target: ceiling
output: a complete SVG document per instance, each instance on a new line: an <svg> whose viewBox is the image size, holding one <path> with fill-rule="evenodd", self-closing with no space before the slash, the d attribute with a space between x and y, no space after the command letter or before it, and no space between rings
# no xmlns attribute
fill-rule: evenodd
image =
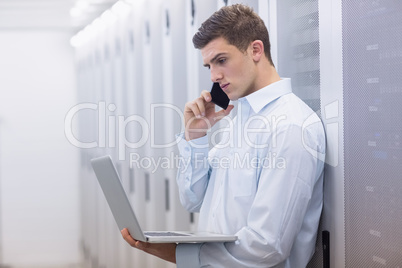
<svg viewBox="0 0 402 268"><path fill-rule="evenodd" d="M38 29L61 30L76 32L83 28L97 17L104 11L112 6L118 0L0 0L0 30L31 30Z"/></svg>

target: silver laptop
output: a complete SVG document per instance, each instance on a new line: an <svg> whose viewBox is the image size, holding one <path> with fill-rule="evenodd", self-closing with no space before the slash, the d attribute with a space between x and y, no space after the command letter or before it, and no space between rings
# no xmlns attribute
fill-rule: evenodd
<svg viewBox="0 0 402 268"><path fill-rule="evenodd" d="M125 192L118 174L110 155L97 158L91 159L91 163L99 183L102 189L114 217L120 231L121 229L127 228L134 239L141 241L153 243L190 243L213 242L232 242L237 240L237 236L231 235L226 235L203 232L176 232L165 231L143 232L138 222L133 209Z"/></svg>

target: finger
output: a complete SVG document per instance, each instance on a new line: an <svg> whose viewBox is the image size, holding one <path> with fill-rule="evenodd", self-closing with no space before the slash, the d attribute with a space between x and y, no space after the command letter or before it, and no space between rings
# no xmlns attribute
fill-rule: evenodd
<svg viewBox="0 0 402 268"><path fill-rule="evenodd" d="M206 102L210 102L212 99L211 95L209 91L204 90L201 92L201 96Z"/></svg>
<svg viewBox="0 0 402 268"><path fill-rule="evenodd" d="M228 105L227 109L222 111L224 111L225 116L229 115L232 110L233 110L234 106L235 105Z"/></svg>
<svg viewBox="0 0 402 268"><path fill-rule="evenodd" d="M188 110L189 110L193 113L195 117L200 118L201 116L201 112L199 108L199 103L198 105L197 100L200 98L197 98L197 99L191 102L189 102L187 106Z"/></svg>
<svg viewBox="0 0 402 268"><path fill-rule="evenodd" d="M229 114L232 110L234 107L234 105L229 105L226 110L223 109L217 112L215 117L214 118L215 121L218 121Z"/></svg>
<svg viewBox="0 0 402 268"><path fill-rule="evenodd" d="M137 249L144 250L148 247L148 243L136 240L135 241L135 246Z"/></svg>
<svg viewBox="0 0 402 268"><path fill-rule="evenodd" d="M205 101L203 97L199 97L201 98L197 98L195 101L197 105L197 107L200 113L198 117L205 116ZM197 115L196 116L197 118Z"/></svg>
<svg viewBox="0 0 402 268"><path fill-rule="evenodd" d="M130 234L127 228L123 228L125 229L121 230L121 233L125 241L133 247L136 247L136 240L133 239Z"/></svg>

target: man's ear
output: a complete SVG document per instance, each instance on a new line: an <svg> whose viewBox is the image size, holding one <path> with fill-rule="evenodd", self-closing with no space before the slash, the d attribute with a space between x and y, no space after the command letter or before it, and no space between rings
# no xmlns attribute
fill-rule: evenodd
<svg viewBox="0 0 402 268"><path fill-rule="evenodd" d="M252 51L253 60L257 62L260 61L261 57L265 56L264 55L264 46L262 41L260 40L255 40L250 44Z"/></svg>

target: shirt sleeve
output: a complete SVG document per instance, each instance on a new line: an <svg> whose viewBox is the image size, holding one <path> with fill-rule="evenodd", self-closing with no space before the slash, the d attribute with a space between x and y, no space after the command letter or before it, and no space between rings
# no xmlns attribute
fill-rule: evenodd
<svg viewBox="0 0 402 268"><path fill-rule="evenodd" d="M200 266L200 262L199 258L200 248L203 244L178 244L176 248L176 262L177 268L199 268Z"/></svg>
<svg viewBox="0 0 402 268"><path fill-rule="evenodd" d="M181 204L190 212L199 212L208 184L209 178L209 169L208 154L209 150L208 137L206 136L196 139L190 141L186 141L183 133L176 135L177 145L180 153L178 170L176 179L178 186Z"/></svg>
<svg viewBox="0 0 402 268"><path fill-rule="evenodd" d="M275 153L276 157L281 157L285 162L285 166L258 169L258 188L247 219L247 224L236 233L239 241L227 243L205 243L198 247L185 245L179 247L177 253L180 257L186 251L189 256L193 256L192 267L284 267L293 245L301 229L317 178L317 160L302 147L300 127L292 126L276 133L276 146L270 146L266 152ZM318 215L311 219L313 228L318 224L321 208L319 203L317 207ZM310 255L310 249L306 249L306 255ZM291 267L302 267L297 265ZM187 267L178 265L177 267Z"/></svg>

